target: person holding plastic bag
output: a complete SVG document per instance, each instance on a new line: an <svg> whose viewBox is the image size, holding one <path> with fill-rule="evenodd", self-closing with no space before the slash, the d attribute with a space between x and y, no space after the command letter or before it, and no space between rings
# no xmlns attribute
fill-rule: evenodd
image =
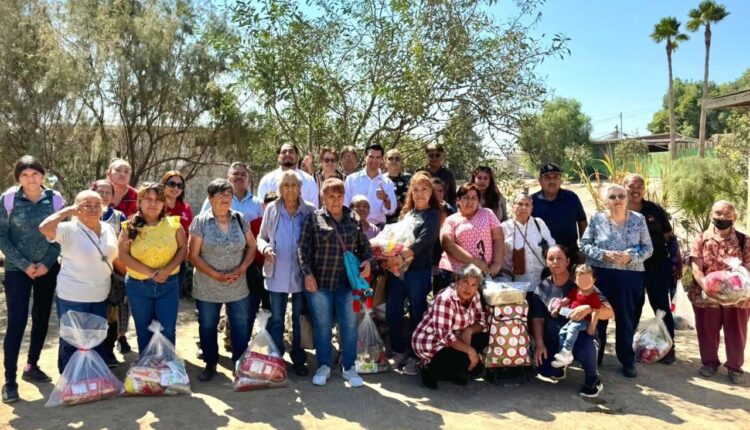
<svg viewBox="0 0 750 430"><path fill-rule="evenodd" d="M434 192L430 176L423 172L418 172L412 177L398 223L385 226L392 229L402 223L409 223L414 240L406 245L399 254L388 259L387 267L400 267L405 262L411 261L402 278L391 272L387 272L386 307L386 320L388 324L394 367L403 366L403 373L409 375L417 375L418 360L407 350L409 341L403 337L404 313L403 315L404 299L409 299L409 313L410 333L418 325L427 309L427 296L431 290L432 258L434 244L438 237L441 217L440 204Z"/></svg>
<svg viewBox="0 0 750 430"><path fill-rule="evenodd" d="M727 259L732 258L738 259L744 267L750 269L750 238L733 227L737 217L734 205L727 201L721 200L714 203L711 210L711 227L697 236L691 247L690 258L694 282L687 293L695 312L695 322L702 366L699 372L701 376L710 377L716 374L721 363L718 354L721 330L723 330L727 360L725 364L731 382L738 385L744 382L743 366L748 324L750 317L750 299L731 305L724 305L706 295L704 291L706 287L706 277L713 273L730 270Z"/></svg>
<svg viewBox="0 0 750 430"><path fill-rule="evenodd" d="M72 310L91 314L107 318L107 298L110 292L112 270L117 254L117 237L111 225L100 221L102 210L101 198L96 191L86 190L77 194L73 205L62 209L44 220L39 227L39 231L51 242L58 243L61 247L61 269L57 276L56 303L58 318L62 318L65 313ZM61 337L59 342L58 369L62 373L77 347L68 343ZM95 348L103 359L108 356L103 343ZM71 221L61 222L68 217L73 217Z"/></svg>
<svg viewBox="0 0 750 430"><path fill-rule="evenodd" d="M81 404L114 397L122 392L123 386L106 365L100 355L91 350L101 344L107 335L107 320L100 316L73 310L69 310L60 317L60 334L61 338L76 349L65 366L58 381L47 402L46 407Z"/></svg>
<svg viewBox="0 0 750 430"><path fill-rule="evenodd" d="M137 361L131 366L126 375L124 386L125 392L131 395L157 396L164 395L191 394L189 379L183 360L177 355L174 344L166 338L162 332L165 328L155 319L147 328L153 335Z"/></svg>
<svg viewBox="0 0 750 430"><path fill-rule="evenodd" d="M333 360L331 340L332 336L334 306L339 326L341 341L343 371L342 376L354 387L363 386L363 381L356 371L355 362L357 343L357 318L354 308L354 294L344 266L344 251L352 252L361 261L360 276L365 279L369 277L374 260L370 244L354 212L344 206L344 182L336 178L329 178L323 182L322 191L324 206L312 214L305 220L300 237L298 254L300 268L304 277L305 294L312 319L318 368L313 378L313 385L325 385L330 376Z"/></svg>
<svg viewBox="0 0 750 430"><path fill-rule="evenodd" d="M636 357L637 362L647 364L662 360L673 348L673 342L664 320L665 312L659 308L656 312L655 318L645 323L634 336L633 347Z"/></svg>
<svg viewBox="0 0 750 430"><path fill-rule="evenodd" d="M236 365L233 386L234 391L248 391L257 389L281 387L286 385L287 377L286 364L270 333L265 329L272 313L262 308L257 315L257 320L261 328L249 344Z"/></svg>

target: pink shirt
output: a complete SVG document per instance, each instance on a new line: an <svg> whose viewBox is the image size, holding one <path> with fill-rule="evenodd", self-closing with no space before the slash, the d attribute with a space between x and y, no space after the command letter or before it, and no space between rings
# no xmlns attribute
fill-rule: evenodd
<svg viewBox="0 0 750 430"><path fill-rule="evenodd" d="M492 262L493 252L493 243L491 231L500 228L501 224L494 212L486 208L480 208L470 220L466 218L458 212L446 218L440 232L440 238L447 236L452 237L455 243L475 257L480 257L480 250L477 245L481 240L484 244L484 260L488 265ZM443 252L441 259L439 263L439 268L453 272L459 272L465 265L457 261Z"/></svg>

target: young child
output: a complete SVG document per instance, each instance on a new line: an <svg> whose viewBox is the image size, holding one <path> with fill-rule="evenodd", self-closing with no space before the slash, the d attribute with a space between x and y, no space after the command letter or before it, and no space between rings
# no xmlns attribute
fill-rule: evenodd
<svg viewBox="0 0 750 430"><path fill-rule="evenodd" d="M359 217L361 225L368 239L374 238L381 231L378 227L367 221L370 211L370 205L366 196L359 194L353 197L351 203L351 208Z"/></svg>
<svg viewBox="0 0 750 430"><path fill-rule="evenodd" d="M564 299L562 299L552 312L553 317L560 315L568 317L573 309L583 305L589 305L593 311L582 321L568 321L560 330L560 351L554 356L555 360L550 364L557 369L568 366L573 360L573 348L580 332L586 331L593 336L596 332L596 325L598 321L598 311L602 305L594 286L593 269L589 266L584 264L578 266L575 271L575 285Z"/></svg>

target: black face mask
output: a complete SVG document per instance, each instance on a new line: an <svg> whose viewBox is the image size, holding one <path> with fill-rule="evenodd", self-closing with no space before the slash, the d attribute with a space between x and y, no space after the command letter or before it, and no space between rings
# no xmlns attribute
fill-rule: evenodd
<svg viewBox="0 0 750 430"><path fill-rule="evenodd" d="M721 230L725 230L731 228L733 224L733 220L728 220L713 218L712 223L717 229Z"/></svg>

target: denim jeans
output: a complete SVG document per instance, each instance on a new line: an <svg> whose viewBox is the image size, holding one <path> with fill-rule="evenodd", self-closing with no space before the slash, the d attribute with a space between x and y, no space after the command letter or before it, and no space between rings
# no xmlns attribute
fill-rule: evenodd
<svg viewBox="0 0 750 430"><path fill-rule="evenodd" d="M561 350L572 351L580 332L585 332L589 326L589 321L584 320L580 321L573 321L569 321L560 329L559 336Z"/></svg>
<svg viewBox="0 0 750 430"><path fill-rule="evenodd" d="M585 383L589 385L593 384L599 377L597 361L597 356L599 345L597 339L584 332L579 335L577 340L574 345L572 351L574 359L580 363L585 375ZM559 351L560 346L559 342L561 326L553 320L547 319L544 326L544 343L548 352L547 357L538 369L538 373L546 377L559 376L563 375L563 369L554 368L550 365L554 359L555 351Z"/></svg>
<svg viewBox="0 0 750 430"><path fill-rule="evenodd" d="M99 316L105 319L107 318L107 305L106 301L98 302L76 302L63 299L57 296L56 301L57 314L59 319L68 311L73 311L89 313ZM58 369L61 375L65 367L72 356L78 348L68 343L62 337L59 339L58 362ZM103 358L105 357L104 343L102 342L93 349Z"/></svg>
<svg viewBox="0 0 750 430"><path fill-rule="evenodd" d="M272 338L282 357L285 351L284 338L285 327L284 326L286 310L289 299L289 294L285 293L269 292L271 307L271 317L268 322L267 328ZM303 292L291 294L292 308L292 350L290 354L293 364L304 364L306 360L306 353L300 346L301 331L300 330L300 320L303 301Z"/></svg>
<svg viewBox="0 0 750 430"><path fill-rule="evenodd" d="M18 359L29 314L29 304L30 298L33 293L32 324L27 363L36 365L45 341L49 325L49 321L56 283L56 279L60 268L59 264L55 264L46 275L31 280L23 271L6 271L3 284L6 297L7 319L7 325L5 337L3 342L5 378L5 382L15 382L16 378Z"/></svg>
<svg viewBox="0 0 750 430"><path fill-rule="evenodd" d="M357 323L357 316L353 309L353 295L351 289L344 280L335 290L328 290L320 289L313 293L305 291L305 295L312 320L317 363L318 368L324 365L333 367L332 344L333 313L335 308L337 319L341 333L342 363L345 370L349 370L354 364L356 354L358 330Z"/></svg>
<svg viewBox="0 0 750 430"><path fill-rule="evenodd" d="M219 358L217 334L217 329L219 322L222 303L208 302L196 299L196 305L198 309L199 331L200 342L203 353L203 359L207 366L216 366ZM226 310L227 318L231 326L232 358L233 366L244 352L250 339L250 329L248 323L248 318L249 297L226 303Z"/></svg>
<svg viewBox="0 0 750 430"><path fill-rule="evenodd" d="M159 321L163 327L163 334L170 342L175 343L177 317L179 306L179 292L178 275L176 274L168 277L164 283L158 283L151 279L139 280L126 276L125 281L126 293L135 325L139 352L142 355L152 336L152 332L147 329L153 320Z"/></svg>
<svg viewBox="0 0 750 430"><path fill-rule="evenodd" d="M403 310L404 306L404 301L408 296L409 302L410 328L409 332L413 332L427 310L427 296L431 289L431 270L405 271L403 280L390 273L387 274L386 305L386 318L388 325L392 351L398 353L406 352L408 341L404 339L404 330L403 326L404 318Z"/></svg>

